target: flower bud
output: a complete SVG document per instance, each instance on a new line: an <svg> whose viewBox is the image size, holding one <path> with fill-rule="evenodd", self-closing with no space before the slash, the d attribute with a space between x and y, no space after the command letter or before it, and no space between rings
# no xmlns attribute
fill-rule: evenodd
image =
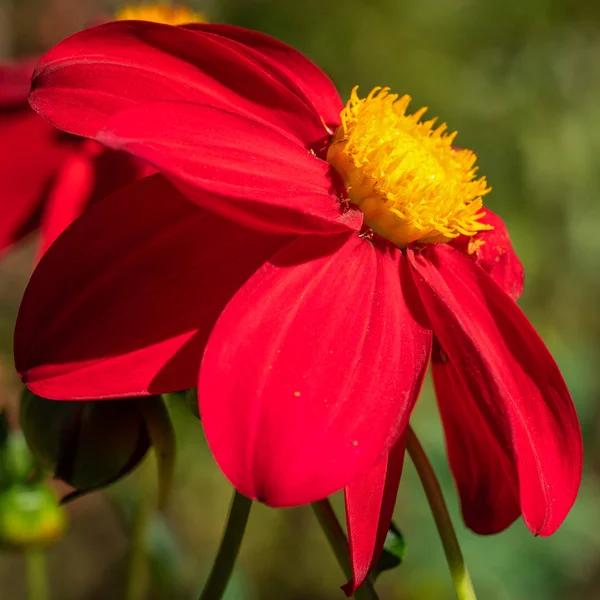
<svg viewBox="0 0 600 600"><path fill-rule="evenodd" d="M88 491L105 486L121 478L140 463L150 446L150 440L141 404L161 401L158 397L91 401L59 401L44 399L26 390L21 403L21 426L33 455L42 467L53 472L55 476L80 491Z"/></svg>
<svg viewBox="0 0 600 600"><path fill-rule="evenodd" d="M58 540L62 535L66 527L65 509L57 504L57 499L53 491L43 483L39 482L32 484L14 484L0 491L0 545L14 547L45 546Z"/></svg>

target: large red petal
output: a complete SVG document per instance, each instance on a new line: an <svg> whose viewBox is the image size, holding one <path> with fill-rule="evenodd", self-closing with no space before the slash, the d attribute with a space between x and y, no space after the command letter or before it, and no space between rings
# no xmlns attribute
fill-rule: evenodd
<svg viewBox="0 0 600 600"><path fill-rule="evenodd" d="M515 300L522 295L524 280L524 272L523 267L512 245L506 226L500 217L485 207L485 216L480 219L481 223L492 225L494 229L480 232L473 238L462 235L451 244L467 253L480 266L503 288L505 292Z"/></svg>
<svg viewBox="0 0 600 600"><path fill-rule="evenodd" d="M61 138L59 133L25 105L22 109L0 110L0 253L17 241L28 231L32 219L38 216L56 173L65 158L72 149L72 145Z"/></svg>
<svg viewBox="0 0 600 600"><path fill-rule="evenodd" d="M174 102L149 104L117 114L98 138L106 145L132 153L146 160L170 177L192 199L204 204L210 200L210 209L247 226L277 233L316 233L349 230L346 222L341 220L341 204L331 191L330 166L297 143L269 127L233 113L207 106ZM197 194L197 190L210 191L211 195Z"/></svg>
<svg viewBox="0 0 600 600"><path fill-rule="evenodd" d="M380 557L391 522L402 472L406 445L406 435L402 435L390 452L369 472L358 480L345 487L346 515L353 572L353 578L342 588L350 596L366 578ZM417 395L420 389L415 388Z"/></svg>
<svg viewBox="0 0 600 600"><path fill-rule="evenodd" d="M546 347L522 312L487 273L462 253L447 245L437 244L416 253L409 249L407 254L414 272L414 278L429 316L434 333L488 422L505 429L504 439L511 439L513 456L518 470L520 501L524 519L531 532L542 535L550 535L560 526L575 500L580 483L582 466L582 442L577 416L568 391L557 366Z"/></svg>
<svg viewBox="0 0 600 600"><path fill-rule="evenodd" d="M195 386L202 351L213 324L228 300L261 264L288 241L242 228L190 202L158 174L127 187L91 207L60 236L43 257L33 274L21 306L15 333L15 357L17 368L30 389L40 396L56 399L88 399L169 392Z"/></svg>
<svg viewBox="0 0 600 600"><path fill-rule="evenodd" d="M414 398L429 356L431 332L417 324L407 308L400 285L397 263L404 259L396 249L378 249L355 234L330 236L301 236L264 265L235 296L221 316L209 340L202 365L199 386L200 409L207 439L220 467L239 492L273 506L290 506L313 502L338 490L370 470L397 440L407 424Z"/></svg>
<svg viewBox="0 0 600 600"><path fill-rule="evenodd" d="M502 531L521 515L517 469L514 458L510 430L501 423L490 417L489 411L482 410L479 403L462 380L460 374L436 341L432 357L432 368L436 395L443 423L450 465L460 495L463 518L467 526L478 534L492 534Z"/></svg>
<svg viewBox="0 0 600 600"><path fill-rule="evenodd" d="M107 119L114 113L146 102L176 100L201 103L221 107L269 124L301 141L307 146L320 145L328 133L318 113L304 97L299 97L276 72L241 48L239 44L222 36L149 22L125 21L110 23L87 29L58 44L43 57L36 70L30 101L33 107L61 129L80 135L92 137L105 126Z"/></svg>
<svg viewBox="0 0 600 600"><path fill-rule="evenodd" d="M289 46L272 37L256 31L230 25L218 24L190 24L186 28L205 31L208 33L217 34L246 46L247 50L260 54L265 61L275 69L288 78L291 86L295 86L299 89L301 94L305 96L328 126L335 128L340 124L340 114L344 105L334 85L327 75L316 65L301 53Z"/></svg>

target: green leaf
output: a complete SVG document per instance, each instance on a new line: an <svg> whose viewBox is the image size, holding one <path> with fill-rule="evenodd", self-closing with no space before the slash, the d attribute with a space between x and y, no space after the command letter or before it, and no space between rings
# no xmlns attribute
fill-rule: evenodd
<svg viewBox="0 0 600 600"><path fill-rule="evenodd" d="M382 572L396 568L403 562L405 558L407 545L404 536L394 523L392 522L388 531L385 542L383 551L372 572L373 579L376 579Z"/></svg>

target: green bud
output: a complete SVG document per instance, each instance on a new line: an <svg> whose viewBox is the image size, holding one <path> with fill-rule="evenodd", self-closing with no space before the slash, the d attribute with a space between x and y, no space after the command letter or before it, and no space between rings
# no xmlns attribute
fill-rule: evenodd
<svg viewBox="0 0 600 600"><path fill-rule="evenodd" d="M0 492L0 544L11 547L45 546L58 540L62 535L66 527L66 518L64 508L58 505L55 494L49 487L42 483L34 484L16 484Z"/></svg>
<svg viewBox="0 0 600 600"><path fill-rule="evenodd" d="M150 439L142 407L146 403L160 402L160 397L90 401L57 401L44 399L26 390L21 403L21 426L33 455L40 465L54 473L56 477L82 492L99 488L114 482L132 470L140 463L150 446Z"/></svg>

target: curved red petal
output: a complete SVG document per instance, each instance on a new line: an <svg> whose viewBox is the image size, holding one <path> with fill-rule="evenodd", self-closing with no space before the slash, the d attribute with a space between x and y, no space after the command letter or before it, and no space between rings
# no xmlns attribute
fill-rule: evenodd
<svg viewBox="0 0 600 600"><path fill-rule="evenodd" d="M407 255L434 333L487 420L506 428L506 437L512 441L512 452L518 471L521 510L527 526L535 534L550 535L560 526L575 500L580 483L582 466L582 440L576 412L561 374L549 352L523 313L493 279L464 254L447 245L437 243L416 254L409 249Z"/></svg>
<svg viewBox="0 0 600 600"><path fill-rule="evenodd" d="M449 460L461 501L461 508L465 524L477 534L492 534L504 530L521 515L517 467L514 460L509 428L491 417L489 411L483 410L461 378L460 374L436 341L435 341L432 356L432 367L436 396L443 423Z"/></svg>
<svg viewBox="0 0 600 600"><path fill-rule="evenodd" d="M485 214L479 221L493 226L492 230L482 231L473 238L461 236L450 244L465 252L495 280L505 292L515 300L521 296L524 283L524 272L523 267L512 245L506 226L501 218L486 207Z"/></svg>
<svg viewBox="0 0 600 600"><path fill-rule="evenodd" d="M259 32L235 26L222 24L192 24L184 27L191 29L204 31L208 33L217 34L244 45L247 49L260 55L273 68L280 72L305 96L328 126L334 130L340 123L340 114L344 105L333 83L329 78L319 67L298 51L284 43L272 37Z"/></svg>
<svg viewBox="0 0 600 600"><path fill-rule="evenodd" d="M301 236L268 261L233 298L216 324L204 354L199 383L200 408L207 440L220 467L239 492L273 506L292 506L316 501L340 489L371 469L397 440L407 424L415 394L428 359L431 333L416 323L405 305L398 274L398 262L404 260L396 249L378 249L355 234L330 236Z"/></svg>
<svg viewBox="0 0 600 600"><path fill-rule="evenodd" d="M17 368L29 388L38 395L55 399L88 399L161 393L189 388L196 385L201 353L214 322L231 296L265 260L287 242L287 238L272 237L242 228L188 201L160 175L154 175L121 190L91 207L60 236L43 257L33 274L21 306L15 331L15 358Z"/></svg>
<svg viewBox="0 0 600 600"><path fill-rule="evenodd" d="M59 137L59 133L27 106L18 110L0 110L0 253L21 239L23 235L29 232L32 219L38 217L55 175L65 158L72 149L72 145Z"/></svg>
<svg viewBox="0 0 600 600"><path fill-rule="evenodd" d="M317 158L300 144L269 127L233 113L207 106L184 103L151 103L119 114L109 121L108 128L97 138L112 148L125 150L148 161L171 178L186 195L210 209L247 226L275 233L314 233L348 231L348 224L341 218L342 205L331 191L330 166L324 161Z"/></svg>
<svg viewBox="0 0 600 600"><path fill-rule="evenodd" d="M217 35L154 23L135 21L124 21L104 24L83 31L58 44L43 57L36 70L30 100L32 106L60 129L92 138L114 113L146 102L175 100L201 103L223 108L271 125L309 146L320 145L328 133L319 115L305 99L298 96L275 72L240 48L239 44Z"/></svg>
<svg viewBox="0 0 600 600"><path fill-rule="evenodd" d="M342 587L349 597L363 582L380 557L391 522L403 467L407 436L403 434L390 451L372 470L358 480L345 487L345 497L346 515L353 575L353 579ZM420 388L414 391L418 396Z"/></svg>

